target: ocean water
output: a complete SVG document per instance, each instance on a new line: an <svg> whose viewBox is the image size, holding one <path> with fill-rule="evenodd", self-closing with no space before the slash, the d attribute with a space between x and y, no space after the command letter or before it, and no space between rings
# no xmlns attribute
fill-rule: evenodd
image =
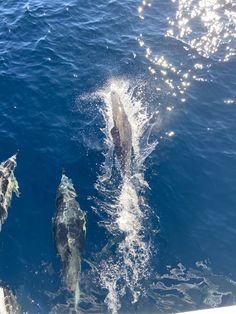
<svg viewBox="0 0 236 314"><path fill-rule="evenodd" d="M5 160L19 149L15 174L20 188L20 198L13 197L9 215L0 234L0 280L8 284L15 292L24 313L69 313L70 296L65 291L60 273L60 263L53 238L52 219L55 214L55 198L63 167L74 183L81 208L87 212L87 235L82 266L80 312L87 313L168 313L236 304L236 255L235 250L236 226L236 5L234 0L171 0L162 1L106 0L87 1L3 0L0 6L0 159ZM116 160L111 136L112 120L110 93L113 89L118 93L131 124L133 152L130 179L123 178Z"/></svg>

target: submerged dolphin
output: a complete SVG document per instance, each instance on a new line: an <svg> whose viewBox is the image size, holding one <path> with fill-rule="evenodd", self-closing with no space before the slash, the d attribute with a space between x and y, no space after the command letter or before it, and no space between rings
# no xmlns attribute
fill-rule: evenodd
<svg viewBox="0 0 236 314"><path fill-rule="evenodd" d="M13 293L7 286L0 284L0 313L3 314L20 314L20 308L17 301L16 297Z"/></svg>
<svg viewBox="0 0 236 314"><path fill-rule="evenodd" d="M77 195L72 182L65 174L62 174L61 182L58 188L56 200L57 213L54 222L54 233L58 255L60 256L62 267L62 273L65 285L68 291L74 295L75 309L76 311L79 302L80 294L79 286L81 267L81 255L84 245L86 233L86 220L85 213L80 208L79 204L76 200Z"/></svg>
<svg viewBox="0 0 236 314"><path fill-rule="evenodd" d="M112 129L111 128L111 133L113 140L115 152L121 168L123 175L127 174L130 170L131 163L132 141L132 129L123 105L117 92L113 91L112 90L111 95L112 113L114 125Z"/></svg>
<svg viewBox="0 0 236 314"><path fill-rule="evenodd" d="M17 196L19 196L19 188L18 183L14 175L14 171L17 164L16 161L17 152L16 154L0 164L0 231L2 225L5 221L8 215L8 209L11 203L12 195L14 191Z"/></svg>

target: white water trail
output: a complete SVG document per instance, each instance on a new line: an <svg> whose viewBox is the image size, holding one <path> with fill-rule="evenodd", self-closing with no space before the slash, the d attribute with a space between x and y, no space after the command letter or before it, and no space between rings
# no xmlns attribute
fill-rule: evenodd
<svg viewBox="0 0 236 314"><path fill-rule="evenodd" d="M105 126L102 130L105 135L105 142L107 149L104 155L106 159L101 167L101 174L98 179L96 186L106 201L101 204L100 208L106 216L105 225L111 236L116 237L115 254L111 253L109 258L101 263L100 274L100 281L102 286L108 291L105 301L111 313L116 314L121 306L121 300L127 293L132 295L132 303L137 302L141 293L143 292L141 282L147 277L149 269L150 247L145 231L145 221L148 216L148 207L145 203L142 197L142 193L148 185L144 178L144 163L146 159L154 149L157 143L155 142L149 143L149 137L152 127L151 120L152 116L148 114L148 107L145 108L141 100L136 98L137 86L133 86L131 82L126 80L112 79L108 83L104 88L96 93L100 99L104 102L105 106L101 111L105 122ZM124 176L120 170L119 163L115 156L111 130L113 127L113 122L110 92L115 91L119 96L132 129L132 147L133 151L130 169L130 176ZM118 177L120 177L120 181L116 182Z"/></svg>

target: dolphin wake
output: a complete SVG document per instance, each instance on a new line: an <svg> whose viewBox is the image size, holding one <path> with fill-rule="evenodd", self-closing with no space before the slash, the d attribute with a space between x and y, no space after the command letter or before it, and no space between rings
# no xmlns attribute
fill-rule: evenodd
<svg viewBox="0 0 236 314"><path fill-rule="evenodd" d="M99 204L99 210L103 219L104 225L110 234L115 240L113 255L111 253L108 259L102 261L99 274L101 286L107 290L105 301L109 309L113 313L117 313L121 306L120 299L126 295L130 295L133 303L137 302L140 294L143 290L141 282L149 275L150 245L145 226L149 213L148 205L145 203L143 194L148 185L144 178L145 168L144 162L155 148L158 143L154 141L149 143L149 136L153 125L151 122L152 117L137 96L137 88L132 86L131 82L122 80L110 80L104 89L98 91L96 95L103 101L104 105L101 111L105 122L105 126L102 130L105 136L106 150L104 154L105 159L101 167L101 172L96 184L96 188L106 201ZM129 163L129 171L124 173L119 163L119 159L115 153L116 147L112 134L115 126L114 110L113 109L114 104L111 95L116 93L116 97L123 106L124 111L132 132L129 132L132 138L125 138L124 141L129 141L132 147L131 162ZM119 130L121 134L124 130Z"/></svg>

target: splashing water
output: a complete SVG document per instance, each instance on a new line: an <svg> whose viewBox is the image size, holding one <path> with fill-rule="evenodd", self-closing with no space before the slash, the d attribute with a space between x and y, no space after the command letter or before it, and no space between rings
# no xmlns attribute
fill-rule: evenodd
<svg viewBox="0 0 236 314"><path fill-rule="evenodd" d="M106 215L105 225L107 229L115 239L115 254L110 256L107 260L101 262L100 280L101 284L108 292L105 301L109 309L113 313L117 313L121 306L120 300L127 292L131 294L133 303L137 302L142 290L141 281L148 275L150 252L150 246L144 230L145 220L148 215L148 207L143 201L142 193L148 185L144 178L145 160L156 147L157 142L149 142L150 133L153 126L151 122L153 116L149 115L141 100L136 96L141 93L136 86L132 86L131 82L124 80L113 79L108 83L104 89L97 92L96 95L103 100L105 106L101 111L105 121L105 126L102 130L105 136L105 142L107 150L104 154L105 160L101 168L101 174L98 179L96 186L106 201L99 206ZM132 129L132 145L133 153L130 172L130 176L122 175L117 161L114 157L114 147L111 132L113 124L111 101L110 95L111 91L115 91L119 96ZM120 182L116 182L118 177L120 177Z"/></svg>
<svg viewBox="0 0 236 314"><path fill-rule="evenodd" d="M139 178L139 182L141 186L145 186L148 184L144 179L144 172L145 168L144 163L147 157L150 155L157 145L158 141L149 142L149 139L152 129L156 123L158 113L149 113L148 108L143 105L140 95L145 87L143 82L139 81L137 85L136 84L132 85L131 81L118 79L114 79L109 81L105 88L97 92L96 95L102 99L105 104L105 108L102 108L101 112L105 122L105 126L102 130L105 136L105 142L107 149L104 155L105 157L105 161L101 168L102 175L99 178L99 183L104 182L111 179L112 173L112 169L114 165L113 150L114 149L112 136L111 135L111 130L114 125L112 114L111 100L110 95L111 91L115 91L119 96L120 99L124 106L125 111L132 128L132 143L133 153L131 174L132 179Z"/></svg>
<svg viewBox="0 0 236 314"><path fill-rule="evenodd" d="M116 256L110 258L108 262L104 262L100 276L102 284L109 291L105 301L112 313L116 313L120 306L118 297L125 294L126 289L129 289L132 295L133 303L137 302L140 294L141 286L139 282L148 275L149 257L149 245L144 238L144 231L142 223L145 215L142 211L139 202L136 190L130 181L126 179L125 180L121 190L119 198L117 200L117 213L114 213L115 224L117 230L124 235L123 240L117 243Z"/></svg>

